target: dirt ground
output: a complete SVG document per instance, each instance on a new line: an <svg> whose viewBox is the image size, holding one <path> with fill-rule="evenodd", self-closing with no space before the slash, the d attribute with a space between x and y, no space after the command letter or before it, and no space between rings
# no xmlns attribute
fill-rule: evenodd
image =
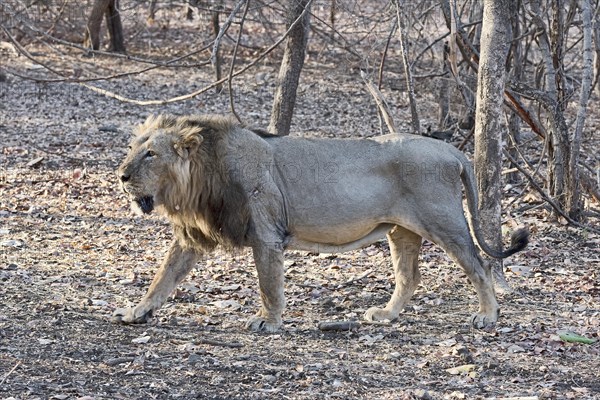
<svg viewBox="0 0 600 400"><path fill-rule="evenodd" d="M351 331L322 332L317 326L321 320L359 320L366 308L386 303L393 289L389 251L384 241L358 251L334 255L288 252L286 266L288 304L284 328L277 335L246 332L244 323L258 308L257 281L250 252L227 254L219 251L202 261L150 323L142 326L123 326L109 322L113 309L137 301L144 293L172 237L168 222L155 215L134 217L115 180L115 168L125 153L130 129L152 112L223 113L228 111L228 94L211 92L188 102L158 107L143 107L112 100L75 84L34 83L10 75L0 86L0 399L492 399L520 397L528 399L600 399L600 344L565 343L558 334L568 330L593 339L600 338L600 236L552 222L543 204L523 183L505 187L504 210L507 231L526 223L533 232L529 248L505 261L505 272L514 292L499 295L502 316L495 330L475 331L467 324L478 300L465 275L433 244L425 242L420 259L423 282L397 322L363 326ZM296 135L333 136L368 136L380 133L374 104L362 85L356 68L323 62L312 52L303 74L293 127ZM209 68L158 70L99 85L131 98L167 98L197 89L212 81ZM237 110L248 123L267 127L277 63L263 63L237 82L235 97ZM109 58L82 59L86 67L108 72L134 69L129 63ZM408 126L408 107L399 91L387 91L400 128ZM44 73L24 58L4 54L8 66L33 75ZM420 108L424 123L435 123L435 109L432 99L422 94ZM28 49L50 59L49 50L32 44ZM598 148L598 135L584 143L584 149ZM599 120L598 108L590 110L591 128Z"/></svg>

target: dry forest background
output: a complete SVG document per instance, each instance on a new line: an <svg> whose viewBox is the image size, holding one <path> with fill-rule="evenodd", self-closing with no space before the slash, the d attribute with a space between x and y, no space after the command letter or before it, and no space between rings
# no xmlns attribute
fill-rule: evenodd
<svg viewBox="0 0 600 400"><path fill-rule="evenodd" d="M501 317L495 330L477 331L467 321L478 300L466 277L435 244L425 242L420 257L422 283L397 322L359 325L350 330L321 331L319 321L359 321L366 308L385 303L394 287L388 246L384 240L358 251L331 255L288 251L286 262L286 292L288 299L284 328L278 334L257 334L243 330L245 320L255 312L259 299L251 254L246 250L231 254L219 251L202 261L147 326L122 326L109 322L113 310L142 297L171 240L170 226L160 216L134 216L118 187L115 169L125 154L130 130L152 113L229 113L233 111L247 124L266 128L274 125L272 109L289 29L294 20L311 23L289 134L316 137L369 137L387 132L361 77L362 70L384 95L400 132L415 132L448 141L473 157L477 55L482 24L482 4L468 0L402 2L342 0L142 1L1 0L0 5L0 399L508 399L600 399L600 206L598 197L600 125L598 77L599 1L514 1L505 101L500 117L504 155L502 174L502 230L505 235L520 225L528 226L533 236L527 249L505 260L501 270L511 290L499 286ZM578 202L566 201L557 190L555 158L564 143L575 165ZM92 9L102 5L99 29L94 37Z"/></svg>

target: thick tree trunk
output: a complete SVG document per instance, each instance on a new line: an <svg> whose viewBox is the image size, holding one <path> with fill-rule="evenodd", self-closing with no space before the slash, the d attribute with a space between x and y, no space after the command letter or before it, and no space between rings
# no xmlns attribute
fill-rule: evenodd
<svg viewBox="0 0 600 400"><path fill-rule="evenodd" d="M109 2L108 8L105 14L106 18L107 27L109 34L110 40L110 44L109 51L122 53L126 52L124 41L123 30L120 16L119 7L119 0L114 0Z"/></svg>
<svg viewBox="0 0 600 400"><path fill-rule="evenodd" d="M579 0L578 4L581 14L583 37L582 47L583 63L580 94L575 130L572 137L570 151L569 179L567 191L566 210L570 217L576 221L582 219L583 207L580 189L578 160L580 151L584 127L587 114L587 106L592 88L593 72L592 30L593 30L591 5L588 0Z"/></svg>
<svg viewBox="0 0 600 400"><path fill-rule="evenodd" d="M309 31L309 21L310 12L305 12L301 21L292 29L286 41L283 59L280 68L269 127L269 131L275 134L282 135L289 135L291 123L296 98L296 94L301 72L304 62ZM309 4L309 0L289 0L288 11L288 27L301 16L304 10Z"/></svg>
<svg viewBox="0 0 600 400"><path fill-rule="evenodd" d="M125 49L122 25L120 17L118 0L95 0L86 28L84 39L84 46L96 50L100 50L100 34L103 16L106 16L106 21L110 39L110 51L125 53Z"/></svg>
<svg viewBox="0 0 600 400"><path fill-rule="evenodd" d="M481 220L486 221L483 227L484 235L493 248L501 248L502 243L501 226L501 157L502 145L501 141L504 128L501 122L505 76L505 64L510 42L512 38L511 19L511 14L515 9L514 0L488 0L484 5L481 39L481 51L479 65L475 127L475 171L478 185ZM501 285L505 284L500 262L494 261L492 265L497 282Z"/></svg>

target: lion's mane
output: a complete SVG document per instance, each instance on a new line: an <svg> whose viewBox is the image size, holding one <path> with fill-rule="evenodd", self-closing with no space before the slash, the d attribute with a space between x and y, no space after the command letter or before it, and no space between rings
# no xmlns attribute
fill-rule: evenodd
<svg viewBox="0 0 600 400"><path fill-rule="evenodd" d="M219 244L229 248L239 247L244 244L250 225L250 214L248 204L248 196L239 184L232 182L226 163L227 142L231 132L237 124L236 120L220 116L190 116L180 117L169 115L161 115L150 118L138 128L137 135L158 130L163 130L177 136L183 145L194 143L199 144L193 147L186 160L172 166L163 185L163 210L173 223L175 235L184 244L205 250L212 250Z"/></svg>

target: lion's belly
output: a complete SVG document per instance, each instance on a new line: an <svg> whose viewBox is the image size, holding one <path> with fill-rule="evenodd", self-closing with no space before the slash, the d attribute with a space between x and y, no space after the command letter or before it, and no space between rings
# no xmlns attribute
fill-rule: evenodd
<svg viewBox="0 0 600 400"><path fill-rule="evenodd" d="M290 243L286 246L290 249L321 252L328 253L334 253L352 250L366 246L384 237L392 229L394 225L385 223L376 225L362 225L338 227L335 229L325 229L321 226L316 226L312 227L304 226L293 232Z"/></svg>

